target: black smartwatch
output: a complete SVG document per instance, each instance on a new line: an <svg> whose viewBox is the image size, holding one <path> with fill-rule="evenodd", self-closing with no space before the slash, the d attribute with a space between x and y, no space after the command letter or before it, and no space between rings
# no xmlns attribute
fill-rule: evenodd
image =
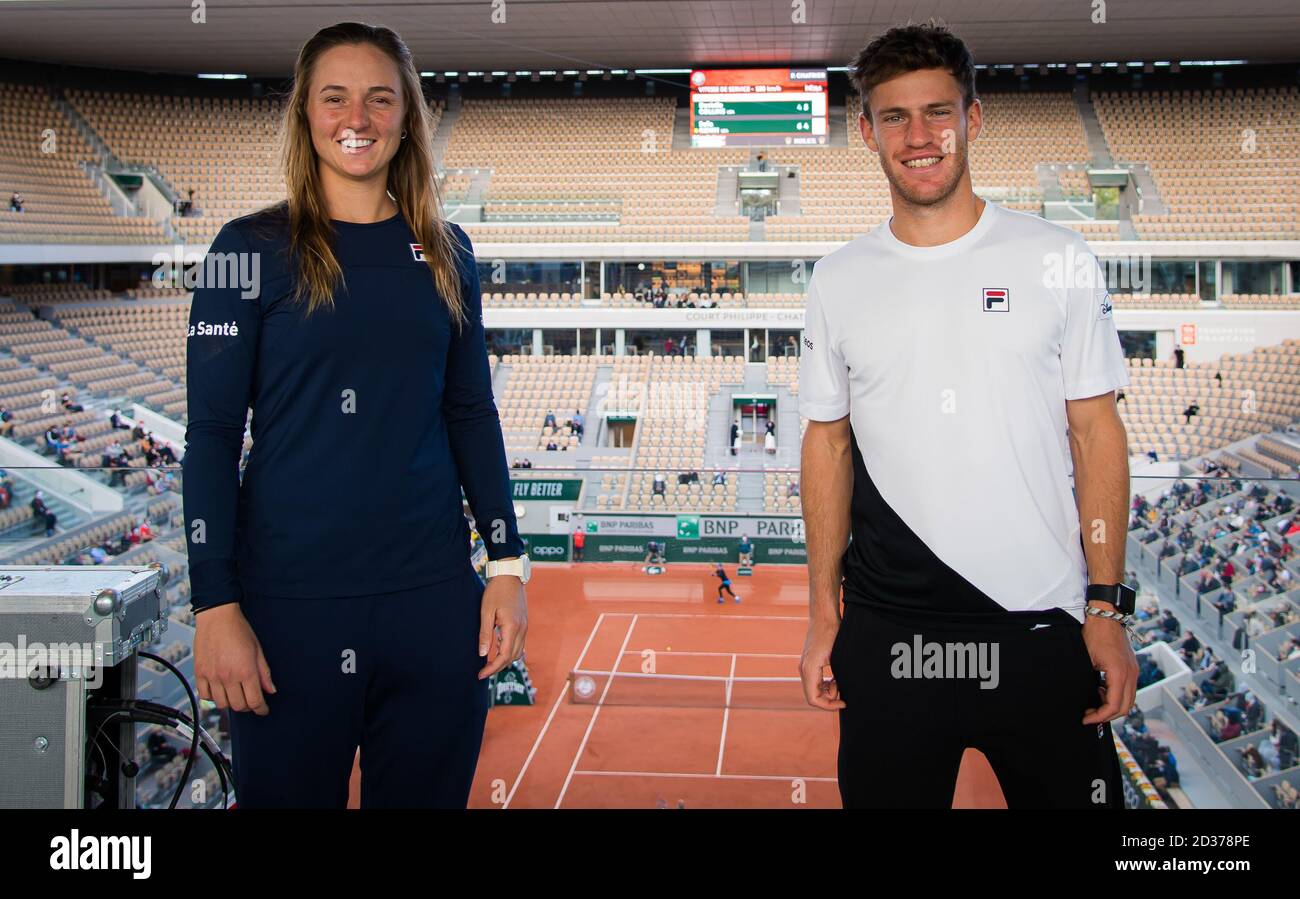
<svg viewBox="0 0 1300 899"><path fill-rule="evenodd" d="M1098 601L1110 603L1122 614L1127 616L1135 614L1137 592L1125 584L1104 585L1096 584L1091 584L1086 588L1085 597L1085 602Z"/></svg>

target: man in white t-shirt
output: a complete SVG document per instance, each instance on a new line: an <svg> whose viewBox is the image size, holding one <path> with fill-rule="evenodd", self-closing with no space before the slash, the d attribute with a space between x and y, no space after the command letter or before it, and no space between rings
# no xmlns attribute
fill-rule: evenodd
<svg viewBox="0 0 1300 899"><path fill-rule="evenodd" d="M1127 442L1113 391L1129 383L1104 277L1082 238L1069 229L987 203L973 193L966 148L980 133L984 113L975 94L973 59L962 41L940 25L894 28L863 49L850 73L864 101L860 129L890 183L893 218L817 262L809 287L800 371L800 411L809 421L802 449L803 504L810 573L810 622L800 670L809 704L840 713L839 784L845 807L950 807L964 749L984 752L1011 807L1123 807L1120 773L1108 722L1133 705L1138 667L1122 621L1134 598L1123 581L1128 489ZM881 720L907 729L905 741L884 735Z"/></svg>

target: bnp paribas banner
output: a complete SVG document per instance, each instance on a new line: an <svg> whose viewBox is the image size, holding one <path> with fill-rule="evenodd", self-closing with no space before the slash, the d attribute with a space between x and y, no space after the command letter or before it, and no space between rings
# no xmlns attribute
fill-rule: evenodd
<svg viewBox="0 0 1300 899"><path fill-rule="evenodd" d="M802 544L804 537L803 520L798 517L735 517L694 515L677 515L674 536L683 540L750 537L760 539L788 539Z"/></svg>
<svg viewBox="0 0 1300 899"><path fill-rule="evenodd" d="M583 515L583 528L588 535L627 537L673 537L681 540L738 539L743 535L759 540L783 539L802 544L804 537L803 520L794 516L775 517L713 516L690 514L668 515L628 514L624 515Z"/></svg>
<svg viewBox="0 0 1300 899"><path fill-rule="evenodd" d="M512 480L512 493L514 501L576 501L579 497L583 479L577 479L522 479Z"/></svg>

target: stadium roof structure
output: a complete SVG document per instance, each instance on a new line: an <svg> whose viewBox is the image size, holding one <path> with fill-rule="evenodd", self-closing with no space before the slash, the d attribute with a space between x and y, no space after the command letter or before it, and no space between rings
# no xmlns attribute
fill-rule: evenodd
<svg viewBox="0 0 1300 899"><path fill-rule="evenodd" d="M393 26L411 46L421 69L437 71L575 71L777 65L842 66L876 32L911 19L942 18L968 41L982 65L1211 60L1271 63L1296 61L1300 37L1300 5L1270 0L938 0L931 2L880 2L876 0L438 0L427 2L296 0L223 0L197 4L205 21L196 24L193 5L172 0L0 0L0 58L166 73L234 73L260 78L287 76L302 42L318 28L343 20L362 20Z"/></svg>

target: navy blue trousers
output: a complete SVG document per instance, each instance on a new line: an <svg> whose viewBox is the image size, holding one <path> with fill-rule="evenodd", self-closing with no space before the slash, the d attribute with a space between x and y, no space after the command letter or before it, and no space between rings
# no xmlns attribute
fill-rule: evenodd
<svg viewBox="0 0 1300 899"><path fill-rule="evenodd" d="M265 694L270 713L230 712L234 777L238 804L242 808L345 808L355 753L361 747L362 808L465 808L475 771L488 707L488 683L476 677L485 660L477 654L482 583L471 570L443 582L415 589L376 595L304 600L246 592L242 610L263 648L277 692Z"/></svg>

